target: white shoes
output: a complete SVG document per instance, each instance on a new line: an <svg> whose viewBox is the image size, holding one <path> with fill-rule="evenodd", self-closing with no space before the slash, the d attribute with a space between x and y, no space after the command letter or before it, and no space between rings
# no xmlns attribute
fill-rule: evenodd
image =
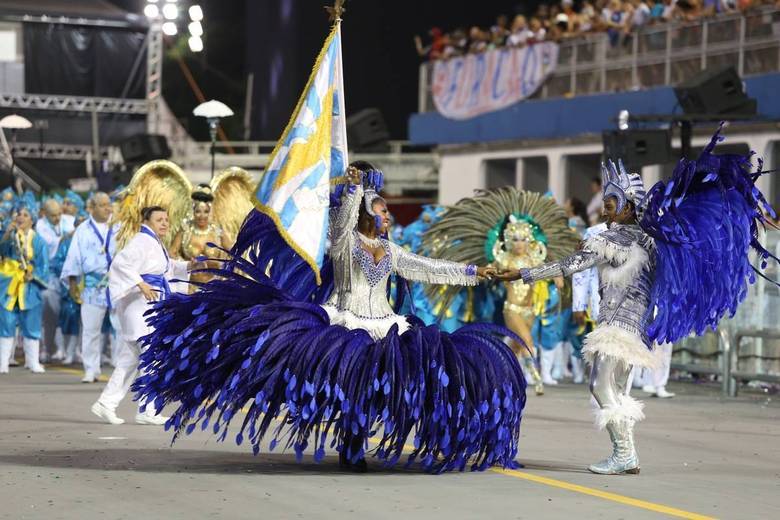
<svg viewBox="0 0 780 520"><path fill-rule="evenodd" d="M39 363L34 366L30 367L29 369L31 373L39 374L44 373L46 372L44 367Z"/></svg>
<svg viewBox="0 0 780 520"><path fill-rule="evenodd" d="M648 395L660 398L671 398L676 396L676 394L666 390L665 386L661 386L657 387L650 385L644 385L642 388L643 392L647 393Z"/></svg>
<svg viewBox="0 0 780 520"><path fill-rule="evenodd" d="M136 413L135 420L136 424L143 425L164 425L169 418L161 415L154 415L149 411L142 413Z"/></svg>
<svg viewBox="0 0 780 520"><path fill-rule="evenodd" d="M82 383L93 383L96 381L96 377L93 374L89 373L85 373L84 377L81 380Z"/></svg>
<svg viewBox="0 0 780 520"><path fill-rule="evenodd" d="M91 412L108 423L114 425L119 425L124 423L125 421L117 416L114 410L110 409L98 401L93 404L91 408Z"/></svg>

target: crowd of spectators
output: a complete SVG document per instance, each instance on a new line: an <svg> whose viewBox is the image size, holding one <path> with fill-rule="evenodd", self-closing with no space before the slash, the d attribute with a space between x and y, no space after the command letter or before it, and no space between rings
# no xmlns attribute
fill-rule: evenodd
<svg viewBox="0 0 780 520"><path fill-rule="evenodd" d="M487 29L476 26L469 28L457 28L447 33L438 27L430 30L428 43L424 44L421 36L414 37L418 54L428 60L445 59L470 53L478 53L501 47L520 47L544 41L558 41L591 33L606 32L612 45L617 46L642 27L674 21L691 21L724 13L741 12L765 5L775 5L780 7L780 0L561 0L555 4L541 4L529 17L520 6L511 22L506 14L498 16L494 25Z"/></svg>

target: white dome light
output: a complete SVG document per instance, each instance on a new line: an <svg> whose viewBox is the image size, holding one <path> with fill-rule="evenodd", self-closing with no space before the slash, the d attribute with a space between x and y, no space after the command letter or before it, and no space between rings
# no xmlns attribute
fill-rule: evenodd
<svg viewBox="0 0 780 520"><path fill-rule="evenodd" d="M202 8L198 5L194 5L189 8L189 13L191 20L198 22L203 20L203 13Z"/></svg>
<svg viewBox="0 0 780 520"><path fill-rule="evenodd" d="M178 7L174 4L167 3L163 6L162 11L165 18L169 20L175 20L178 16Z"/></svg>
<svg viewBox="0 0 780 520"><path fill-rule="evenodd" d="M164 34L169 36L173 36L177 34L178 30L176 24L172 22L167 22L163 23L162 28Z"/></svg>
<svg viewBox="0 0 780 520"><path fill-rule="evenodd" d="M149 18L157 18L159 14L159 9L157 5L153 4L147 4L144 9L144 14Z"/></svg>
<svg viewBox="0 0 780 520"><path fill-rule="evenodd" d="M200 22L191 22L188 26L190 34L193 36L200 37L203 35L203 30L202 26Z"/></svg>
<svg viewBox="0 0 780 520"><path fill-rule="evenodd" d="M191 36L188 41L191 52L201 52L203 49L203 43L202 39L198 36Z"/></svg>

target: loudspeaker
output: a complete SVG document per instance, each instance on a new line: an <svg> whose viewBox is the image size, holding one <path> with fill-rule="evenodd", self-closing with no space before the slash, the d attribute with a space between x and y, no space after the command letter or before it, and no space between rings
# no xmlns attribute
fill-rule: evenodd
<svg viewBox="0 0 780 520"><path fill-rule="evenodd" d="M137 134L123 141L120 145L120 150L125 163L138 163L145 162L157 159L166 159L171 157L171 151L167 143L167 139L164 135L148 134Z"/></svg>
<svg viewBox="0 0 780 520"><path fill-rule="evenodd" d="M692 78L678 85L674 89L678 102L686 114L708 114L712 115L733 113L752 115L756 113L756 102L747 96L744 90L742 81L733 65L714 69L706 69Z"/></svg>
<svg viewBox="0 0 780 520"><path fill-rule="evenodd" d="M674 161L676 159L672 156L671 139L670 131L663 130L642 130L606 131L602 133L605 158L615 160L622 159L627 168L634 169L647 165L662 164Z"/></svg>
<svg viewBox="0 0 780 520"><path fill-rule="evenodd" d="M385 121L380 111L375 108L370 108L359 111L346 119L348 144L350 149L356 151L380 151L386 147L389 136Z"/></svg>

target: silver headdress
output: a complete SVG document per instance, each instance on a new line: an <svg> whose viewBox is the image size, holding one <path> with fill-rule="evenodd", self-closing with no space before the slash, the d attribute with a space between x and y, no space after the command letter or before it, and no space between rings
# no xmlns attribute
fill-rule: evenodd
<svg viewBox="0 0 780 520"><path fill-rule="evenodd" d="M628 173L625 168L622 160L618 160L618 167L612 160L608 160L606 164L602 163L602 175L603 195L604 199L614 196L617 200L617 212L622 211L627 201L632 202L637 211L637 215L641 216L642 206L646 197L646 193L641 176L637 173Z"/></svg>

